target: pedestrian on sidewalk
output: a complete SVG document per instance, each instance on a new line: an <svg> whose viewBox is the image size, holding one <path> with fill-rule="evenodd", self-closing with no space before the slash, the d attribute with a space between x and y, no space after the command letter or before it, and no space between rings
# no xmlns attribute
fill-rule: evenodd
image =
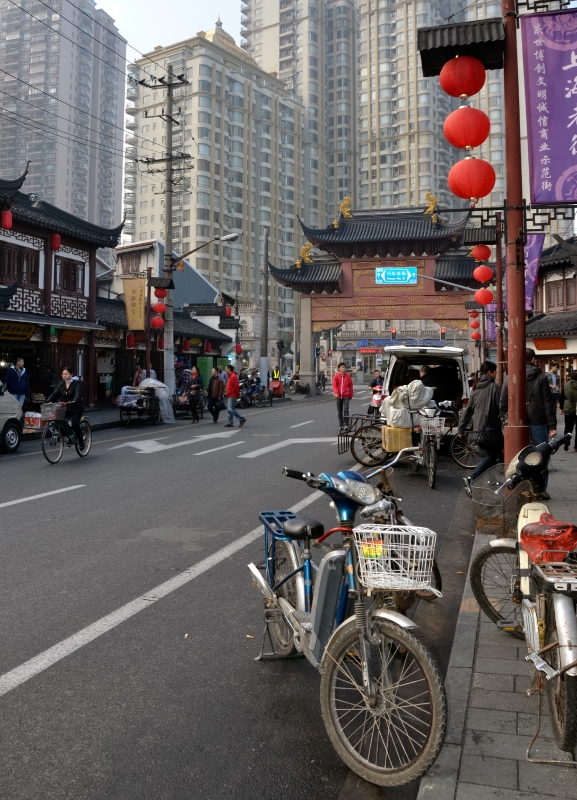
<svg viewBox="0 0 577 800"><path fill-rule="evenodd" d="M553 363L550 368L549 372L547 375L549 384L556 410L559 403L560 396L559 389L559 384L558 365Z"/></svg>
<svg viewBox="0 0 577 800"><path fill-rule="evenodd" d="M477 441L476 445L482 457L478 465L471 476L462 478L467 495L472 496L471 485L473 481L498 462L502 454L504 441L499 414L501 387L495 382L497 366L494 362L486 361L481 364L476 388L472 390L468 404L460 422L457 435L462 437L471 419L473 420L473 432Z"/></svg>
<svg viewBox="0 0 577 800"><path fill-rule="evenodd" d="M212 415L214 424L218 422L220 411L220 405L224 396L225 388L224 384L216 368L212 368L212 374L208 386L208 402L207 404L209 412Z"/></svg>
<svg viewBox="0 0 577 800"><path fill-rule="evenodd" d="M5 376L5 383L6 389L18 402L22 407L25 401L29 399L31 393L28 375L24 366L24 359L17 356L15 364L9 367Z"/></svg>
<svg viewBox="0 0 577 800"><path fill-rule="evenodd" d="M198 405L201 400L201 396L204 389L204 382L202 377L194 365L191 369L191 374L188 389L188 397L190 409L193 417L191 424L197 423L199 422Z"/></svg>
<svg viewBox="0 0 577 800"><path fill-rule="evenodd" d="M345 362L341 362L338 366L337 371L333 377L332 386L333 393L336 400L338 418L340 428L348 428L349 422L349 405L350 401L353 397L354 392L352 378L347 372Z"/></svg>
<svg viewBox="0 0 577 800"><path fill-rule="evenodd" d="M565 423L564 434L572 434L577 420L577 371L570 371L568 374L568 380L563 386L560 395L561 414L564 415ZM577 430L574 442L574 451L577 452ZM570 441L564 444L564 450L568 452Z"/></svg>
<svg viewBox="0 0 577 800"><path fill-rule="evenodd" d="M547 375L535 364L535 351L531 348L526 348L526 394L527 420L530 430L530 443L535 446L555 437L557 430L556 410ZM506 376L502 388L500 404L500 413L503 417L508 411L508 376ZM550 500L549 494L545 490L537 499Z"/></svg>
<svg viewBox="0 0 577 800"><path fill-rule="evenodd" d="M223 385L226 386L228 378L227 372L223 369L219 367L218 372L219 378L223 381Z"/></svg>
<svg viewBox="0 0 577 800"><path fill-rule="evenodd" d="M383 386L384 381L379 369L374 370L374 378L369 385L372 391L372 399L367 412L369 416L372 415L378 416L380 413L380 408L382 400Z"/></svg>
<svg viewBox="0 0 577 800"><path fill-rule="evenodd" d="M233 420L235 416L239 420L239 428L245 424L246 420L236 409L236 400L240 398L240 387L238 378L233 365L227 365L227 381L225 391L226 391L228 418L228 423L223 427L234 427Z"/></svg>

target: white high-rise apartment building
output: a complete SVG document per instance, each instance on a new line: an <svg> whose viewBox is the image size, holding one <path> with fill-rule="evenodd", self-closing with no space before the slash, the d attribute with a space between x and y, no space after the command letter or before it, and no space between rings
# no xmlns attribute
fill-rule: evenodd
<svg viewBox="0 0 577 800"><path fill-rule="evenodd" d="M119 224L122 210L122 166L126 46L111 17L96 7L94 0L25 0L17 5L6 0L0 0L0 65L2 118L0 124L0 173L4 178L20 174L30 161L27 191L39 193L40 198L91 222L107 227Z"/></svg>

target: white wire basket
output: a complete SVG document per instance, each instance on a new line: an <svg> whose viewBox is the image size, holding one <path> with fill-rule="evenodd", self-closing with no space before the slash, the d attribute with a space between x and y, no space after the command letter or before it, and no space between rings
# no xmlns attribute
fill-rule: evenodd
<svg viewBox="0 0 577 800"><path fill-rule="evenodd" d="M420 418L419 422L422 428L423 433L427 435L433 435L438 437L444 435L445 419L441 417L428 417L424 416Z"/></svg>
<svg viewBox="0 0 577 800"><path fill-rule="evenodd" d="M60 420L65 420L66 410L65 405L57 403L45 403L41 405L41 417L43 421Z"/></svg>
<svg viewBox="0 0 577 800"><path fill-rule="evenodd" d="M414 526L397 526L364 524L354 528L353 532L358 555L359 575L360 582L367 588L392 590L408 590L431 589L430 583L436 544L436 533L428 529Z"/></svg>

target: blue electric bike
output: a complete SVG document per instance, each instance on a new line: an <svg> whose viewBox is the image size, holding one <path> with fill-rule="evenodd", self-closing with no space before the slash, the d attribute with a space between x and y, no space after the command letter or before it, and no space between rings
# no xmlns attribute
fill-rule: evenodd
<svg viewBox="0 0 577 800"><path fill-rule="evenodd" d="M320 697L322 718L333 746L347 766L370 783L385 786L403 785L421 776L435 760L443 743L446 721L446 704L442 678L429 652L411 632L417 625L398 611L396 601L421 591L440 594L431 584L436 535L427 529L411 526L403 516L390 484L390 466L408 451L401 451L393 462L366 477L381 476L376 487L356 472L314 475L284 468L283 475L303 481L330 497L339 524L325 533L321 522L286 511L266 511L259 514L264 526L265 559L260 566L248 565L256 585L263 593L265 628L260 658L288 658L302 653L321 673ZM340 534L342 542L330 548L321 544L334 534ZM353 527L358 511L362 519L370 522ZM267 635L273 650L264 652Z"/></svg>

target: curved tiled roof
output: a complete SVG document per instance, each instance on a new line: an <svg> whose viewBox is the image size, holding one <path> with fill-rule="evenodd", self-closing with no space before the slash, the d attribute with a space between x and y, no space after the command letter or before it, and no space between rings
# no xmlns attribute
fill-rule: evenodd
<svg viewBox="0 0 577 800"><path fill-rule="evenodd" d="M467 251L453 253L446 253L436 261L434 272L434 277L440 279L457 283L471 288L473 292L483 286L473 278L473 272L476 266L475 260L467 255ZM451 287L447 287L440 283L435 283L435 291L451 290Z"/></svg>
<svg viewBox="0 0 577 800"><path fill-rule="evenodd" d="M556 244L543 250L540 261L540 268L547 267L560 266L562 265L571 266L572 263L570 254L557 243ZM565 240L570 244L577 244L577 236L570 236Z"/></svg>
<svg viewBox="0 0 577 800"><path fill-rule="evenodd" d="M174 312L174 334L209 339L213 342L232 342L230 337L208 326L185 313ZM109 326L120 328L124 330L128 329L125 306L123 301L105 298L96 298L96 316L99 323Z"/></svg>
<svg viewBox="0 0 577 800"><path fill-rule="evenodd" d="M502 17L477 20L423 28L418 30L418 49L420 53L424 78L439 74L445 63L457 55L469 55L481 60L486 69L503 69L503 63L505 32Z"/></svg>
<svg viewBox="0 0 577 800"><path fill-rule="evenodd" d="M577 335L577 311L562 311L536 315L526 322L526 334L527 338L536 338L552 336L570 336Z"/></svg>
<svg viewBox="0 0 577 800"><path fill-rule="evenodd" d="M279 269L269 264L270 273L274 279L282 285L304 294L341 293L342 289L342 267L339 260L325 258L316 258L313 264L304 264L301 268L294 267L290 269Z"/></svg>

